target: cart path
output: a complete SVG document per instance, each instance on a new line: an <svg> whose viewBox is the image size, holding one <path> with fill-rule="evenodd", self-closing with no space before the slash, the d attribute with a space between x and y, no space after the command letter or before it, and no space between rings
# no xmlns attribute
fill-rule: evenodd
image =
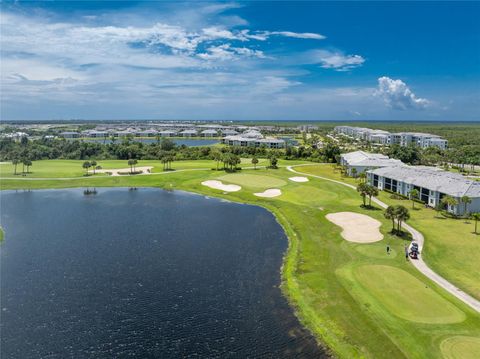
<svg viewBox="0 0 480 359"><path fill-rule="evenodd" d="M418 243L420 252L417 260L410 260L414 267L431 280L480 314L480 301L474 298L451 283L428 267L428 266L424 261L421 255L424 243L424 236L418 231L408 224L403 224L404 228L411 233L413 240ZM321 179L343 185L352 189L356 190L355 186L339 181L324 177L301 172L293 169L293 167L304 166L307 165L295 165L293 166L287 166L287 170L288 170L294 173ZM371 200L382 208L386 208L389 206L375 197Z"/></svg>

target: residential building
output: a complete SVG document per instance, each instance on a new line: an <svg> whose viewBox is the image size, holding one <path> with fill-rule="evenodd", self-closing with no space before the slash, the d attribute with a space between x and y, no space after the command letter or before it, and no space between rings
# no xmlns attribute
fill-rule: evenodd
<svg viewBox="0 0 480 359"><path fill-rule="evenodd" d="M191 129L189 130L185 130L180 132L179 135L183 137L194 137L198 136L198 134L196 130Z"/></svg>
<svg viewBox="0 0 480 359"><path fill-rule="evenodd" d="M209 129L201 131L201 136L206 137L217 137L218 135L218 134L217 130Z"/></svg>
<svg viewBox="0 0 480 359"><path fill-rule="evenodd" d="M260 133L260 137L256 137L253 133L249 133L250 136L241 135L231 136L227 136L222 139L222 143L232 146L258 147L264 146L271 149L279 149L285 147L285 141L281 139L271 138L264 138Z"/></svg>
<svg viewBox="0 0 480 359"><path fill-rule="evenodd" d="M367 171L367 181L374 186L382 190L388 190L406 196L414 189L418 190L420 200L430 207L435 207L441 205L441 199L447 195L453 197L457 201L457 205L448 206L447 210L456 215L460 215L464 214L464 205L461 201L462 196L470 197L471 203L467 205L467 212L480 212L480 182L468 179L457 173L448 172L435 167L419 166L404 166L384 167Z"/></svg>
<svg viewBox="0 0 480 359"><path fill-rule="evenodd" d="M352 170L355 169L357 175L369 169L382 168L380 167L399 166L404 164L401 161L396 159L392 159L385 155L381 154L364 152L365 151L354 151L356 152L345 153L340 156L340 164L346 167L348 175L351 177L353 173Z"/></svg>
<svg viewBox="0 0 480 359"><path fill-rule="evenodd" d="M160 131L159 133L161 136L162 137L173 137L177 136L177 132L172 130L162 130L164 131Z"/></svg>
<svg viewBox="0 0 480 359"><path fill-rule="evenodd" d="M422 148L435 147L442 149L446 149L448 146L448 141L436 135L425 133L407 132L391 133L387 131L358 127L347 126L336 126L333 131L356 139L386 145L397 144L401 146L405 146L414 145Z"/></svg>
<svg viewBox="0 0 480 359"><path fill-rule="evenodd" d="M64 131L66 132L61 132L59 135L64 138L79 138L80 136L81 135L77 132L69 131Z"/></svg>

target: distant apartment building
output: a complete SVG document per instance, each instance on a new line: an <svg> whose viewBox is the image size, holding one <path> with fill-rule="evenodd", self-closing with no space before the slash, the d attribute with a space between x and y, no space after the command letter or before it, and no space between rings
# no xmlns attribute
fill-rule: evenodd
<svg viewBox="0 0 480 359"><path fill-rule="evenodd" d="M384 145L390 145L397 144L401 146L405 146L414 145L422 148L437 147L444 150L448 147L448 141L437 135L413 132L407 132L391 133L387 131L358 127L348 126L335 126L334 132L346 135L353 138Z"/></svg>
<svg viewBox="0 0 480 359"><path fill-rule="evenodd" d="M64 138L78 138L80 137L80 133L78 132L68 131L64 131L66 132L61 132L59 135Z"/></svg>
<svg viewBox="0 0 480 359"><path fill-rule="evenodd" d="M364 152L365 151L354 151L356 152L345 153L340 156L340 164L345 167L349 176L352 176L353 172L352 172L355 168L355 173L358 174L365 172L366 170L392 166L399 166L404 164L401 161L396 159L392 159L385 155L381 154Z"/></svg>
<svg viewBox="0 0 480 359"><path fill-rule="evenodd" d="M213 129L209 129L201 131L201 136L204 137L217 137L218 135L218 131Z"/></svg>
<svg viewBox="0 0 480 359"><path fill-rule="evenodd" d="M283 139L271 138L265 138L260 132L252 130L244 133L240 135L227 136L222 138L222 143L228 145L232 146L255 147L260 147L264 146L270 149L279 149L285 147L285 142Z"/></svg>
<svg viewBox="0 0 480 359"><path fill-rule="evenodd" d="M441 199L447 195L456 199L458 205L448 206L446 210L456 215L462 215L465 211L465 207L461 200L463 196L469 197L471 201L467 206L467 213L480 212L480 182L468 179L457 173L448 172L435 167L419 166L404 166L383 167L367 171L367 181L372 185L382 190L386 190L400 194L408 197L410 192L413 188L418 191L420 200L430 207L435 207L441 204Z"/></svg>

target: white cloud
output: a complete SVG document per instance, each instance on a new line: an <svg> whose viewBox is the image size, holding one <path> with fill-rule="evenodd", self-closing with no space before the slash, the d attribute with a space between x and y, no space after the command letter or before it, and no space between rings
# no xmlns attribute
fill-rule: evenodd
<svg viewBox="0 0 480 359"><path fill-rule="evenodd" d="M321 40L326 39L326 36L316 33L299 33L288 31L273 31L271 32L265 32L266 35L275 35L294 38L305 39L310 39Z"/></svg>
<svg viewBox="0 0 480 359"><path fill-rule="evenodd" d="M358 55L346 55L341 52L337 51L321 50L317 50L309 52L313 62L319 63L322 68L333 69L337 71L348 71L360 66L362 66L365 60L362 56Z"/></svg>
<svg viewBox="0 0 480 359"><path fill-rule="evenodd" d="M206 52L197 54L199 55L197 56L205 60L229 60L238 59L238 55L247 57L266 58L263 52L259 50L255 50L244 47L233 47L229 44L224 44L222 45L209 47Z"/></svg>
<svg viewBox="0 0 480 359"><path fill-rule="evenodd" d="M395 80L385 76L378 78L378 88L375 94L383 98L384 101L389 107L400 110L415 109L425 109L430 103L430 101L424 98L417 97L404 82L399 79Z"/></svg>

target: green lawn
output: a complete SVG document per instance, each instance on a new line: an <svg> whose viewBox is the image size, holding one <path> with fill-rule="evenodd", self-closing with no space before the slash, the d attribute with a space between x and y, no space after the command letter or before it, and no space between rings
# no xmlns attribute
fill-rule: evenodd
<svg viewBox="0 0 480 359"><path fill-rule="evenodd" d="M384 218L381 209L368 210L360 207L361 201L357 193L351 189L335 183L313 178L308 183L297 183L287 180L294 175L284 168L276 170L244 170L228 178L245 183L239 192L221 193L200 184L207 179L218 179L226 174L210 170L214 161L210 161L210 166L203 171L170 172L162 175L113 177L108 176L61 180L1 180L2 189L74 187L95 187L100 191L104 186L143 187L155 187L186 190L239 202L245 202L265 207L273 213L289 237L289 248L282 267L283 289L303 324L309 328L336 356L344 358L437 358L457 352L452 347L468 351L476 346L471 341L457 338L480 338L480 318L478 314L424 277L402 256L405 241L390 234L390 222ZM340 235L342 229L325 219L326 214L342 211L352 211L368 215L382 222L381 230L384 240L371 244L358 244L345 241ZM258 178L251 176L262 176L262 185L269 187L271 183L284 183L281 197L265 199L254 196ZM328 165L297 168L303 171L321 171L328 173ZM385 249L388 243L392 249L392 254L388 255Z"/></svg>
<svg viewBox="0 0 480 359"><path fill-rule="evenodd" d="M389 205L401 204L410 209L411 218L408 222L421 232L425 238L425 244L423 252L423 258L431 268L456 285L476 298L480 300L480 235L474 234L474 222L470 220L446 218L436 213L433 209L424 207L420 204L416 204L412 210L412 201L392 199L390 194L382 191L378 198ZM294 168L299 171L335 179L347 183L355 185L359 182L351 178L341 178L340 172L333 172L333 165L319 165L317 166L303 166Z"/></svg>

